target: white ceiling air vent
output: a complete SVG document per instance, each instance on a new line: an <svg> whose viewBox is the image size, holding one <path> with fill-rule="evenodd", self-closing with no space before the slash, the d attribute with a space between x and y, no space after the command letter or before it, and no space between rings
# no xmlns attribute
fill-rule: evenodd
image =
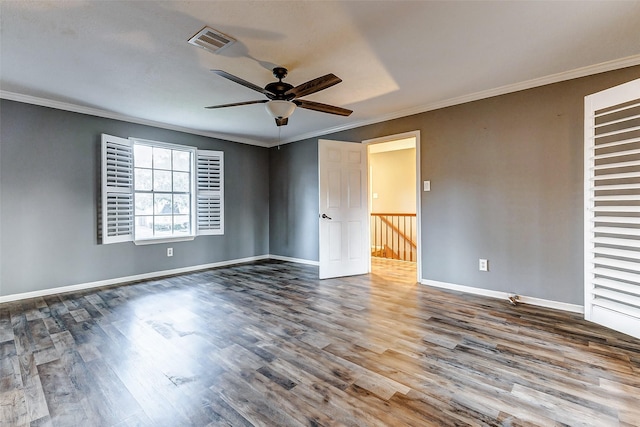
<svg viewBox="0 0 640 427"><path fill-rule="evenodd" d="M236 40L209 27L205 27L187 41L191 44L202 48L216 54L226 47L232 44Z"/></svg>

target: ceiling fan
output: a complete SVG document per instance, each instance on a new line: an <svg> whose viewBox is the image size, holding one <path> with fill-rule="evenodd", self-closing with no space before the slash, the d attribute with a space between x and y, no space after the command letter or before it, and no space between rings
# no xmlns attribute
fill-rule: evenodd
<svg viewBox="0 0 640 427"><path fill-rule="evenodd" d="M267 110L274 118L277 126L287 125L289 116L293 113L296 107L332 114L347 116L351 114L352 110L316 102L298 99L323 90L342 82L340 78L330 73L294 87L290 84L282 81L287 75L288 69L281 67L275 67L272 74L279 80L268 84L263 88L238 77L221 70L210 70L220 76L261 93L268 99L209 106L204 108L213 109L261 103L266 103Z"/></svg>

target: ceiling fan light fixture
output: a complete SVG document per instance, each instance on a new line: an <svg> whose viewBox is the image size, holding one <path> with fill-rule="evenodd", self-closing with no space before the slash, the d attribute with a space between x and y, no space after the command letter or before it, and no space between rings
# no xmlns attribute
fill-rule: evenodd
<svg viewBox="0 0 640 427"><path fill-rule="evenodd" d="M290 117L293 113L296 107L296 104L292 102L284 100L270 100L265 105L267 111L273 118L280 119L284 119Z"/></svg>

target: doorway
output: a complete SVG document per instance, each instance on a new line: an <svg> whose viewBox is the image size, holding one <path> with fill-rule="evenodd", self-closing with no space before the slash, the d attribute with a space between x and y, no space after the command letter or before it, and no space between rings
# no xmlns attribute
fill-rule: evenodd
<svg viewBox="0 0 640 427"><path fill-rule="evenodd" d="M367 155L368 173L369 243L370 272L396 280L409 281L421 280L420 210L419 131L416 131L363 141L367 146Z"/></svg>

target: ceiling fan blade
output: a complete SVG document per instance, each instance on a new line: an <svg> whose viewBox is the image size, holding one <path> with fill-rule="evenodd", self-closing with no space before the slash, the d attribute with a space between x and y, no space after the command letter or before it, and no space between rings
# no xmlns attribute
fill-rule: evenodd
<svg viewBox="0 0 640 427"><path fill-rule="evenodd" d="M289 99L298 98L326 89L343 81L332 73L317 78L304 83L299 85L285 92L285 96L293 95L293 98L287 98Z"/></svg>
<svg viewBox="0 0 640 427"><path fill-rule="evenodd" d="M275 118L276 124L278 126L283 126L288 124L288 118Z"/></svg>
<svg viewBox="0 0 640 427"><path fill-rule="evenodd" d="M339 107L306 100L295 100L293 101L298 107L316 111L344 116L348 116L354 111Z"/></svg>
<svg viewBox="0 0 640 427"><path fill-rule="evenodd" d="M272 93L259 86L256 85L243 79L226 72L222 70L210 70L214 73L229 80L261 93L265 94L267 96L271 99L276 95Z"/></svg>
<svg viewBox="0 0 640 427"><path fill-rule="evenodd" d="M246 105L269 102L269 100L256 100L254 101L250 101L234 103L218 105L210 106L204 107L208 109L213 109L230 107Z"/></svg>

